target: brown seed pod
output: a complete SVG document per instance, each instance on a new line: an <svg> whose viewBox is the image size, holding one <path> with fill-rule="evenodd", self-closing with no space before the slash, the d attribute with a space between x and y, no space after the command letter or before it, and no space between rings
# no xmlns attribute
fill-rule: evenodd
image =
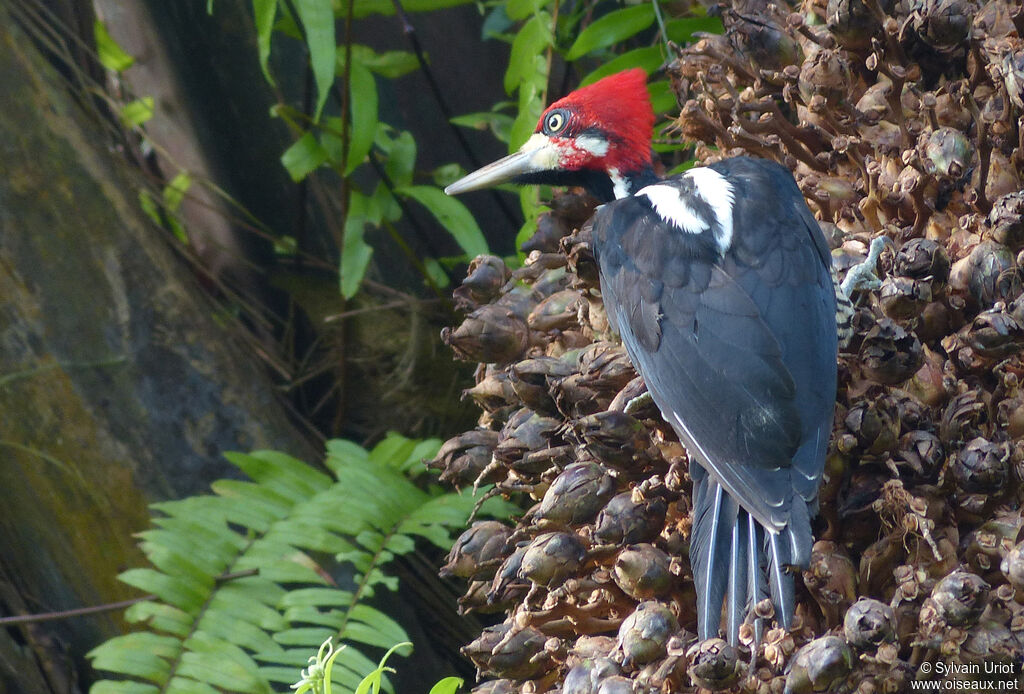
<svg viewBox="0 0 1024 694"><path fill-rule="evenodd" d="M613 497L598 516L594 533L595 537L604 544L626 545L649 541L657 536L663 526L667 507L665 502L662 498L644 499L634 499L633 492L624 492Z"/></svg>
<svg viewBox="0 0 1024 694"><path fill-rule="evenodd" d="M557 407L551 394L552 385L570 376L575 372L576 360L575 356L559 358L547 356L541 356L517 362L508 371L509 383L515 394L528 408L547 414L555 414Z"/></svg>
<svg viewBox="0 0 1024 694"><path fill-rule="evenodd" d="M856 439L859 448L869 455L877 456L893 450L896 446L900 430L900 422L898 413L889 400L864 400L851 407L845 419L846 428Z"/></svg>
<svg viewBox="0 0 1024 694"><path fill-rule="evenodd" d="M514 682L506 679L492 680L483 683L473 688L472 694L520 694L519 686Z"/></svg>
<svg viewBox="0 0 1024 694"><path fill-rule="evenodd" d="M427 468L441 470L440 479L457 487L473 484L491 461L493 450L499 441L499 433L491 430L476 429L454 437L442 445L434 459L427 463ZM496 478L480 480L485 483L496 481Z"/></svg>
<svg viewBox="0 0 1024 694"><path fill-rule="evenodd" d="M492 255L480 255L473 259L469 266L466 277L460 286L453 293L457 310L471 310L495 300L498 296L501 288L508 281L510 274L502 259Z"/></svg>
<svg viewBox="0 0 1024 694"><path fill-rule="evenodd" d="M887 277L879 290L879 303L886 316L895 319L910 319L920 314L925 306L932 301L932 286L930 281L912 279L905 277Z"/></svg>
<svg viewBox="0 0 1024 694"><path fill-rule="evenodd" d="M558 251L561 240L571 232L572 227L565 218L552 212L546 212L537 217L537 231L521 245L520 250L527 254L534 252L549 253L554 253Z"/></svg>
<svg viewBox="0 0 1024 694"><path fill-rule="evenodd" d="M950 270L950 262L948 254L943 246L932 240L924 238L914 238L905 243L893 257L893 273L898 276L922 280L927 279L933 282L933 289L937 289L943 285L948 278Z"/></svg>
<svg viewBox="0 0 1024 694"><path fill-rule="evenodd" d="M501 431L499 441L493 452L494 459L504 465L524 471L543 472L549 465L551 459L532 461L526 457L528 453L547 449L550 442L558 432L561 422L549 417L544 417L527 408L521 408L511 415Z"/></svg>
<svg viewBox="0 0 1024 694"><path fill-rule="evenodd" d="M693 644L686 654L690 664L687 671L693 683L698 686L710 691L721 691L732 688L738 680L741 670L738 654L735 648L722 639L712 638Z"/></svg>
<svg viewBox="0 0 1024 694"><path fill-rule="evenodd" d="M828 29L841 46L849 50L860 52L871 47L872 38L877 37L882 28L879 19L871 5L863 0L827 0L826 17ZM893 0L883 0L879 4L885 13L891 10Z"/></svg>
<svg viewBox="0 0 1024 694"><path fill-rule="evenodd" d="M455 541L448 555L448 563L440 569L441 576L457 576L463 578L479 577L488 578L492 576L498 565L505 555L505 546L511 534L511 530L502 523L495 521L477 521Z"/></svg>
<svg viewBox="0 0 1024 694"><path fill-rule="evenodd" d="M825 636L814 640L799 649L793 659L785 684L785 694L810 694L816 692L836 691L852 671L853 655L845 640L836 636Z"/></svg>
<svg viewBox="0 0 1024 694"><path fill-rule="evenodd" d="M518 574L521 578L528 579L535 584L551 587L555 587L574 574L581 565L586 555L586 549L578 536L572 533L560 532L553 532L540 535L529 544L523 554Z"/></svg>
<svg viewBox="0 0 1024 694"><path fill-rule="evenodd" d="M645 601L636 606L636 610L623 620L618 633L618 646L623 656L623 666L628 669L636 665L642 665L664 657L669 639L679 631L679 625L675 615L667 605L656 601Z"/></svg>
<svg viewBox="0 0 1024 694"><path fill-rule="evenodd" d="M1024 328L1006 309L1002 303L998 303L994 308L981 313L971 322L964 341L979 355L988 359L1002 360L1024 349Z"/></svg>
<svg viewBox="0 0 1024 694"><path fill-rule="evenodd" d="M628 546L617 555L613 568L613 580L626 594L637 600L648 600L661 597L666 594L672 586L674 579L671 568L671 559L666 553L651 544L642 543Z"/></svg>
<svg viewBox="0 0 1024 694"><path fill-rule="evenodd" d="M896 464L899 468L902 477L905 469L909 468L908 473L912 480L934 480L937 476L945 458L945 453L941 442L937 436L931 432L920 430L912 430L900 437L896 455Z"/></svg>
<svg viewBox="0 0 1024 694"><path fill-rule="evenodd" d="M481 671L501 677L520 680L531 678L544 671L550 661L544 650L544 645L548 638L532 627L516 628L507 622L500 625L485 628L478 639L464 647L462 651Z"/></svg>
<svg viewBox="0 0 1024 694"><path fill-rule="evenodd" d="M1017 191L1004 195L995 201L987 219L989 232L994 240L1014 251L1024 247L1024 191Z"/></svg>
<svg viewBox="0 0 1024 694"><path fill-rule="evenodd" d="M919 4L913 14L913 26L920 38L931 47L946 54L962 51L965 43L971 34L973 16L977 11L977 5L970 0L928 0Z"/></svg>
<svg viewBox="0 0 1024 694"><path fill-rule="evenodd" d="M923 353L921 343L913 333L908 331L890 319L882 318L868 332L863 339L859 352L861 367L868 378L878 383L889 385L902 383L912 376L923 364Z"/></svg>
<svg viewBox="0 0 1024 694"><path fill-rule="evenodd" d="M955 184L962 182L965 176L969 174L974 156L974 148L967 136L961 131L946 127L942 127L922 137L923 139L920 146L922 160L924 164L926 172L948 180Z"/></svg>
<svg viewBox="0 0 1024 694"><path fill-rule="evenodd" d="M1024 540L1015 546L1011 551L1007 553L1000 565L1000 569L1011 585L1019 591L1024 591Z"/></svg>
<svg viewBox="0 0 1024 694"><path fill-rule="evenodd" d="M496 304L488 304L473 311L454 331L448 328L442 329L441 339L453 349L457 358L467 361L498 363L508 363L515 360L524 353L529 343L530 335L526 322L513 311Z"/></svg>
<svg viewBox="0 0 1024 694"><path fill-rule="evenodd" d="M825 626L832 627L842 623L843 615L856 598L856 586L857 574L849 554L837 543L826 540L819 540L813 544L809 568L803 572L804 583L817 603L825 618Z"/></svg>
<svg viewBox="0 0 1024 694"><path fill-rule="evenodd" d="M1007 444L997 444L984 438L978 437L968 442L952 459L949 470L958 490L970 493L981 493L987 495L997 495L1001 493L1008 481L1010 472L1009 461L1009 450Z"/></svg>
<svg viewBox="0 0 1024 694"><path fill-rule="evenodd" d="M883 644L895 641L896 623L894 611L890 606L877 600L861 596L850 608L846 613L843 624L845 638L851 646L864 651L874 650Z"/></svg>
<svg viewBox="0 0 1024 694"><path fill-rule="evenodd" d="M932 591L930 599L934 604L937 616L944 624L951 626L968 627L976 623L988 601L989 585L976 575L960 568L938 582Z"/></svg>
<svg viewBox="0 0 1024 694"><path fill-rule="evenodd" d="M563 470L546 491L539 508L538 517L561 524L580 524L592 520L614 494L616 487L615 482L606 469L594 462L582 461L570 465Z"/></svg>
<svg viewBox="0 0 1024 694"><path fill-rule="evenodd" d="M565 677L562 688L562 694L597 694L602 682L608 678L617 676L621 673L618 664L610 658L601 657L599 658L587 658L569 670Z"/></svg>

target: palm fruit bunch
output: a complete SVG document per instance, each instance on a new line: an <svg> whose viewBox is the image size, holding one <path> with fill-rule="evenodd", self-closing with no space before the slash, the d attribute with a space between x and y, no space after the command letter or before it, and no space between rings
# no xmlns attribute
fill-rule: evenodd
<svg viewBox="0 0 1024 694"><path fill-rule="evenodd" d="M885 238L875 274L842 284L854 308L840 351L837 413L822 486L811 565L799 578L794 629L768 629L759 644L745 628L736 648L719 639L696 640L693 578L687 554L691 517L687 455L644 392L603 311L587 221L593 205L575 191L556 196L527 245L527 263L512 272L496 257L478 257L454 297L466 320L442 335L458 358L478 363L475 385L465 392L482 410L477 428L449 440L431 463L448 483L524 499L526 511L516 524L476 521L457 542L442 572L467 582L461 610L491 616L492 625L463 650L486 679L473 692L591 694L716 691L771 693L910 691L910 680L943 677L965 692L1021 677L1024 647L1024 222L1024 9L1005 0L807 0L799 6L740 1L721 9L725 34L700 36L667 65L681 111L671 129L694 147L699 164L744 153L778 160L791 168L831 247L840 280Z"/></svg>

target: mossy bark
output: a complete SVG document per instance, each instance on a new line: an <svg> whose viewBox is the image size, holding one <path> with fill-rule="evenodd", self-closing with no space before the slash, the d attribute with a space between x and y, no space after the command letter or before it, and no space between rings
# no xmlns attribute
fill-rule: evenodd
<svg viewBox="0 0 1024 694"><path fill-rule="evenodd" d="M134 593L116 581L117 572L142 561L131 535L147 525L147 502L203 491L210 481L230 473L220 453L273 446L309 460L319 455L293 428L262 369L235 343L230 322L221 320L169 243L141 213L135 188L121 158L112 153L106 132L67 96L60 77L41 57L4 8L0 7L0 232L0 615L61 610L133 597ZM116 614L0 630L0 691L75 691L84 652L121 629Z"/></svg>

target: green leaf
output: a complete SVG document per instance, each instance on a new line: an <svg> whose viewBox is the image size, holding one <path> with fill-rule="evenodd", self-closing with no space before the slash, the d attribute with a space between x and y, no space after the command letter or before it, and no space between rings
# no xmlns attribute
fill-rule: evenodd
<svg viewBox="0 0 1024 694"><path fill-rule="evenodd" d="M506 15L513 20L521 20L532 14L544 4L545 0L508 0L504 4Z"/></svg>
<svg viewBox="0 0 1024 694"><path fill-rule="evenodd" d="M703 32L707 33L720 34L725 32L720 17L690 17L667 21L665 27L668 39L678 44L682 45L690 42L694 33Z"/></svg>
<svg viewBox="0 0 1024 694"><path fill-rule="evenodd" d="M163 217L158 204L149 190L141 189L138 194L140 207L146 216L157 225L163 225Z"/></svg>
<svg viewBox="0 0 1024 694"><path fill-rule="evenodd" d="M480 130L490 130L498 140L507 143L509 139L509 132L514 120L512 115L494 112L477 112L454 117L451 122L459 126Z"/></svg>
<svg viewBox="0 0 1024 694"><path fill-rule="evenodd" d="M311 132L306 132L282 154L280 160L294 182L301 181L320 165L327 161L328 156L326 151L320 144Z"/></svg>
<svg viewBox="0 0 1024 694"><path fill-rule="evenodd" d="M551 18L547 12L538 12L525 23L517 33L513 42L508 66L504 78L504 87L507 94L511 94L524 83L535 83L538 72L537 60L552 43L550 28Z"/></svg>
<svg viewBox="0 0 1024 694"><path fill-rule="evenodd" d="M104 23L97 19L94 23L94 37L96 44L98 59L105 68L117 72L121 72L129 68L134 62L134 58L123 50L110 35Z"/></svg>
<svg viewBox="0 0 1024 694"><path fill-rule="evenodd" d="M183 171L178 174L164 187L163 194L164 203L167 209L172 212L177 211L192 183L190 175L187 172Z"/></svg>
<svg viewBox="0 0 1024 694"><path fill-rule="evenodd" d="M156 686L128 680L117 681L107 680L102 680L93 684L89 690L90 694L157 694L160 690Z"/></svg>
<svg viewBox="0 0 1024 694"><path fill-rule="evenodd" d="M631 68L640 67L649 75L655 71L664 61L663 52L661 46L652 46L628 51L605 63L584 77L579 86L585 86L609 75Z"/></svg>
<svg viewBox="0 0 1024 694"><path fill-rule="evenodd" d="M395 190L398 194L415 200L428 209L437 220L452 236L470 259L489 252L487 243L473 216L461 202L444 194L442 190L432 186L418 185L405 187Z"/></svg>
<svg viewBox="0 0 1024 694"><path fill-rule="evenodd" d="M122 106L120 116L122 121L129 127L138 127L151 119L154 114L154 99L150 95L133 101Z"/></svg>
<svg viewBox="0 0 1024 694"><path fill-rule="evenodd" d="M271 38L279 0L253 0L253 12L257 34L258 57L261 69L268 83L275 86L275 82L269 70L269 58L271 51Z"/></svg>
<svg viewBox="0 0 1024 694"><path fill-rule="evenodd" d="M648 90L650 94L652 108L655 113L664 113L678 110L678 106L676 98L668 81L664 80L648 84Z"/></svg>
<svg viewBox="0 0 1024 694"><path fill-rule="evenodd" d="M144 568L128 569L119 575L118 579L141 590L154 594L162 600L189 613L193 612L199 609L207 597L212 581L209 582L210 586L185 578L168 576L155 570Z"/></svg>
<svg viewBox="0 0 1024 694"><path fill-rule="evenodd" d="M459 688L464 684L464 680L458 677L446 677L437 682L431 689L428 694L456 694Z"/></svg>
<svg viewBox="0 0 1024 694"><path fill-rule="evenodd" d="M378 98L375 79L369 69L363 65L353 62L350 73L350 107L351 121L348 159L345 169L345 175L349 174L363 162L372 147L377 129L378 105Z"/></svg>
<svg viewBox="0 0 1024 694"><path fill-rule="evenodd" d="M383 148L388 155L385 164L385 171L396 188L412 184L413 174L417 151L416 143L411 133L407 131L402 131ZM384 138L378 138L379 141Z"/></svg>
<svg viewBox="0 0 1024 694"><path fill-rule="evenodd" d="M396 79L414 71L419 67L419 62L412 52L395 50L378 53L366 45L353 44L352 49L353 61L360 63L373 72L387 79ZM342 46L338 51L340 73L345 52Z"/></svg>
<svg viewBox="0 0 1024 694"><path fill-rule="evenodd" d="M601 17L581 31L566 55L566 60L576 60L593 51L610 46L626 39L649 27L655 20L654 10L647 3L613 11Z"/></svg>
<svg viewBox="0 0 1024 694"><path fill-rule="evenodd" d="M519 93L519 111L510 129L509 136L509 144L511 149L516 149L522 146L536 127L544 105L541 99L541 90L543 85L536 82L522 84ZM529 191L532 196L537 197L537 190L533 187L521 187L525 191ZM543 56L534 56L536 61L543 62Z"/></svg>
<svg viewBox="0 0 1024 694"><path fill-rule="evenodd" d="M474 0L403 0L402 5L404 12L419 12L439 10L464 4L469 4ZM395 14L395 3L391 0L355 0L354 13L355 18L361 18L371 14L391 15Z"/></svg>
<svg viewBox="0 0 1024 694"><path fill-rule="evenodd" d="M317 87L318 96L313 120L318 121L334 80L336 56L335 31L334 17L331 0L294 0L294 6L305 31L306 41L310 57L310 62Z"/></svg>
<svg viewBox="0 0 1024 694"><path fill-rule="evenodd" d="M435 258L429 257L425 257L423 262L426 273L430 281L435 287L442 288L447 287L451 280L444 268Z"/></svg>
<svg viewBox="0 0 1024 694"><path fill-rule="evenodd" d="M365 197L353 191L350 200L350 205L344 227L339 273L340 290L343 297L350 299L358 292L367 271L373 252L372 247L366 243L364 235L367 223L365 215Z"/></svg>
<svg viewBox="0 0 1024 694"><path fill-rule="evenodd" d="M353 442L342 439L332 439L327 442L326 446L327 454L326 464L337 476L338 470L335 468L343 466L349 462L366 462L369 458L369 453L364 448Z"/></svg>

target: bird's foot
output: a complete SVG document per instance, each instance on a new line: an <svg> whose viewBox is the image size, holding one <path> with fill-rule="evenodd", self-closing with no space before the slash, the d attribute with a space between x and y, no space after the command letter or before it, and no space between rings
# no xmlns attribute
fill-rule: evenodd
<svg viewBox="0 0 1024 694"><path fill-rule="evenodd" d="M641 394L629 400L625 405L623 411L627 414L632 415L646 407L652 406L653 402L652 396L649 391L646 391Z"/></svg>
<svg viewBox="0 0 1024 694"><path fill-rule="evenodd" d="M879 256L886 245L891 245L892 241L886 236L880 236L871 241L868 254L865 260L849 269L840 286L841 290L848 299L854 291L863 290L873 290L881 287L881 280L876 273L876 266Z"/></svg>

